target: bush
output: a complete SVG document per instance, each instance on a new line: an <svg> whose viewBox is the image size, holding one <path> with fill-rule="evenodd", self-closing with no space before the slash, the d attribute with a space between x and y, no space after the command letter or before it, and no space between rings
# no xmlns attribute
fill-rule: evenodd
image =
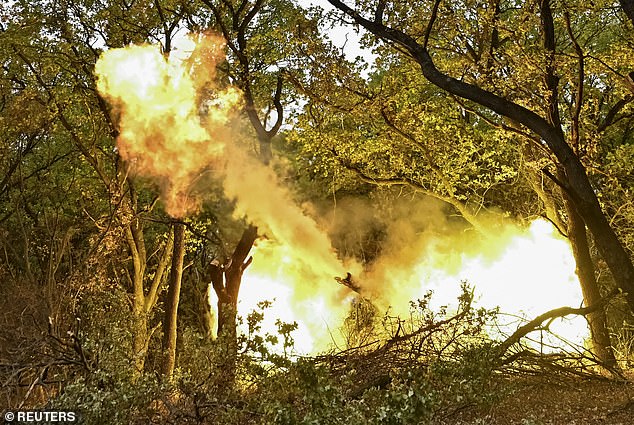
<svg viewBox="0 0 634 425"><path fill-rule="evenodd" d="M119 309L121 318L113 312L112 322L90 326L90 333L82 336L86 349L98 354L94 369L68 383L61 394L49 404L50 408L78 411L86 424L122 423L272 424L403 424L428 423L470 404L491 403L498 395L492 382L493 352L482 331L488 313L471 309L469 293L465 292L457 313L450 317L428 309L428 297L412 305L408 321L393 325L401 319L386 316L384 320L372 319L374 323L385 326L376 332L386 336L378 345L308 358L291 358L294 324L278 323L278 335L262 334L260 326L267 303L244 319L245 331L239 338L239 348L232 382L227 380L225 349L220 342L208 339L192 327L181 330L178 362L179 366L173 379L165 384L152 372L134 376L131 369L129 320L123 310ZM98 302L116 306L123 301L114 294L111 299L103 298ZM400 334L388 334L388 329L400 329ZM365 323L360 332L369 332Z"/></svg>

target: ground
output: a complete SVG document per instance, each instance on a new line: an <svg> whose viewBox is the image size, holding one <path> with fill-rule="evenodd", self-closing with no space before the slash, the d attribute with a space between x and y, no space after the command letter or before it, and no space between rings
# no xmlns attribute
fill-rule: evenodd
<svg viewBox="0 0 634 425"><path fill-rule="evenodd" d="M598 424L605 425L634 425L634 381L603 380L574 378L531 377L527 378L515 379L508 383L511 390L498 402L487 408L466 408L439 423L443 425L463 425L467 424L498 425L590 425Z"/></svg>

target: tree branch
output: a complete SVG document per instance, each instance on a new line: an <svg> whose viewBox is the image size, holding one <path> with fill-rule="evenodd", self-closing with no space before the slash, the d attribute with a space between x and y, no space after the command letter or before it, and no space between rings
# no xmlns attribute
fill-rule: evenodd
<svg viewBox="0 0 634 425"><path fill-rule="evenodd" d="M383 15L385 10L386 4L386 0L379 0L375 10L374 17L374 22L381 24L383 23Z"/></svg>
<svg viewBox="0 0 634 425"><path fill-rule="evenodd" d="M574 103L574 108L571 115L572 122L571 129L571 143L577 155L579 154L580 134L580 115L582 107L584 92L585 66L585 57L582 49L572 29L570 15L567 9L564 12L564 18L566 26L566 29L571 40L578 58L577 79L577 90Z"/></svg>
<svg viewBox="0 0 634 425"><path fill-rule="evenodd" d="M425 48L429 47L428 46L429 39L433 28L433 26L437 18L438 11L441 0L436 0L433 6L429 21L425 32L423 46Z"/></svg>
<svg viewBox="0 0 634 425"><path fill-rule="evenodd" d="M149 313L156 304L160 291L161 285L164 280L165 273L170 260L170 256L173 250L174 240L173 228L169 233L167 241L164 247L157 265L157 267L149 290L147 296L145 296L145 312Z"/></svg>
<svg viewBox="0 0 634 425"><path fill-rule="evenodd" d="M519 342L525 336L539 327L543 322L570 315L587 315L605 307L619 293L616 289L609 294L600 301L590 306L578 308L568 307L562 307L550 310L536 317L520 327L509 337L498 346L499 352L501 358L511 346Z"/></svg>
<svg viewBox="0 0 634 425"><path fill-rule="evenodd" d="M275 136L278 132L283 122L283 106L281 102L281 98L283 86L283 79L282 72L279 72L277 76L277 81L276 88L273 101L275 107L276 113L276 121L272 127L267 132L269 139Z"/></svg>

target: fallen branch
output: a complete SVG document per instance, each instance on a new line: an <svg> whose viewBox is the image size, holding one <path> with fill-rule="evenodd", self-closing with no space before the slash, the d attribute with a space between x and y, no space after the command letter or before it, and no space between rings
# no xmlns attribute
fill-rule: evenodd
<svg viewBox="0 0 634 425"><path fill-rule="evenodd" d="M581 315L585 316L598 310L604 308L606 304L619 294L618 290L614 290L600 301L590 306L578 308L568 307L562 307L550 310L538 316L527 323L520 327L509 337L498 346L499 354L500 358L507 352L510 347L518 343L524 337L538 328L544 322L548 320L551 321L555 319L570 315Z"/></svg>

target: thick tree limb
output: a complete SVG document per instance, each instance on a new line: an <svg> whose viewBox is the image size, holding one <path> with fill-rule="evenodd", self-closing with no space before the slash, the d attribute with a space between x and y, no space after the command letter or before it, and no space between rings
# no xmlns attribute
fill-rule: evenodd
<svg viewBox="0 0 634 425"><path fill-rule="evenodd" d="M634 99L634 96L628 95L616 102L608 111L603 121L604 122L599 123L596 130L597 132L601 132L611 125L616 121L616 115L629 103Z"/></svg>
<svg viewBox="0 0 634 425"><path fill-rule="evenodd" d="M251 264L252 257L247 258L257 236L257 227L253 226L249 226L243 233L231 257L223 261L215 260L208 266L207 272L213 288L218 298L218 334L220 335L226 326L235 327L235 323L231 323L235 318L235 310L237 306L239 291L244 270ZM228 331L234 333L235 329L228 329Z"/></svg>

